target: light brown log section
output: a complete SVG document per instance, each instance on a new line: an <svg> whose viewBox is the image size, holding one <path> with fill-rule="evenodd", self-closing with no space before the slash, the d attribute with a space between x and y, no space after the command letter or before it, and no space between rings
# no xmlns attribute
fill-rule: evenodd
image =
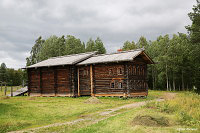
<svg viewBox="0 0 200 133"><path fill-rule="evenodd" d="M93 74L92 65L90 65L90 81L91 85L90 83L91 87L91 96L94 96L94 92L93 83Z"/></svg>
<svg viewBox="0 0 200 133"><path fill-rule="evenodd" d="M148 92L142 92L140 93L131 93L127 96L129 97L133 97L142 96L147 96L148 94Z"/></svg>
<svg viewBox="0 0 200 133"><path fill-rule="evenodd" d="M118 94L95 94L95 96L124 96L124 94L122 93Z"/></svg>

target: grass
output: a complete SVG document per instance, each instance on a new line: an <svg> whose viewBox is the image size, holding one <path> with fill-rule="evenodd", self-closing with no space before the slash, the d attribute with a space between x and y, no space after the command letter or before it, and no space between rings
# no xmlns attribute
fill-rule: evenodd
<svg viewBox="0 0 200 133"><path fill-rule="evenodd" d="M41 129L36 131L38 133L58 132L62 133L66 132L81 133L91 133L95 132L99 133L103 132L108 133L117 133L121 132L144 133L146 132L151 133L173 133L181 132L185 133L192 132L200 132L200 96L194 93L190 92L175 92L177 93L175 98L170 100L171 99L161 102L151 102L144 106L139 108L133 109L125 109L119 110L113 113L121 113L117 115L101 121L97 123L92 123L97 119L103 117L95 115L95 112L100 112L106 109L112 108L126 104L143 101L150 100L161 97L165 94L165 91L149 91L149 96L146 98L138 98L122 99L115 97L114 98L108 97L100 97L102 104L87 104L83 102L90 97L69 98L71 97L38 97L34 98L23 96L25 97L18 97L6 98L1 91L0 94L0 132L4 132L13 131L32 128L50 124L54 123L70 121L80 118L89 117L93 119L84 121L83 121L73 125L58 126ZM162 126L151 124L153 123L148 123L148 119L154 120L158 123L162 123ZM147 125L139 122L140 115L141 118L146 117ZM163 119L168 122L167 123L166 127L163 123ZM138 118L137 122L135 122L136 118Z"/></svg>
<svg viewBox="0 0 200 133"><path fill-rule="evenodd" d="M184 133L196 132L196 133L200 132L200 124L199 126L200 118L200 106L199 104L200 100L200 96L194 93L188 92L176 92L178 93L175 99L165 101L160 103L156 102L152 102L143 107L135 109L128 110L121 114L102 121L98 123L92 125L86 126L82 128L74 130L71 132L80 133L91 133L95 132L99 133L103 132L108 133L118 133L122 132L139 133L147 133L145 132L152 133L175 133L179 132ZM163 126L152 125L152 123L149 124L147 119L146 118L147 122L141 120L142 124L135 124L140 122L140 119L136 122L133 120L139 116L146 116L154 118L159 118L158 120L162 123L163 118L167 119L169 121L169 125L163 127ZM147 125L144 125L145 122ZM153 93L156 91L152 91ZM151 125L153 126L148 126Z"/></svg>
<svg viewBox="0 0 200 133"><path fill-rule="evenodd" d="M73 132L76 133L95 133L93 132L100 133L102 132L107 133L119 133L123 132L132 133L144 133L149 132L147 133L164 132L171 132L175 131L173 127L150 127L138 125L134 125L133 122L134 118L138 116L138 115L142 115L147 114L151 116L166 116L161 113L155 113L154 111L142 108L138 108L136 109L129 110L126 112L121 114L107 119L100 122L96 124L79 129L74 130ZM174 123L175 122L171 120L170 123ZM171 116L167 116L170 119L171 119Z"/></svg>
<svg viewBox="0 0 200 133"><path fill-rule="evenodd" d="M124 100L116 97L114 98L106 97L102 97L98 98L102 101L102 104L88 104L84 103L85 100L89 98L90 97L69 98L71 97L29 97L25 96L17 97L9 97L9 98L4 96L4 91L0 92L0 132L4 132L13 131L37 127L54 123L70 121L95 112L104 110L106 109L115 107L130 103L148 100L155 99L159 92L152 92L148 97L143 99L139 98L135 98L129 99Z"/></svg>

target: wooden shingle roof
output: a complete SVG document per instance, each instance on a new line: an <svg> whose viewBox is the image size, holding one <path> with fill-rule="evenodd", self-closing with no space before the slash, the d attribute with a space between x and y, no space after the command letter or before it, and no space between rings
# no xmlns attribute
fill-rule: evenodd
<svg viewBox="0 0 200 133"><path fill-rule="evenodd" d="M90 57L95 54L97 53L95 52L89 52L85 53L77 54L62 56L50 58L46 60L40 62L27 67L27 68L31 68L46 67L54 66L67 65L74 65Z"/></svg>
<svg viewBox="0 0 200 133"><path fill-rule="evenodd" d="M78 65L85 65L92 64L103 63L116 62L129 61L133 61L134 58L141 54L143 55L148 62L148 64L152 64L154 63L152 59L145 53L143 48L139 49L137 49L128 51L124 51L116 53L106 54L98 55L94 55L86 60L83 61L77 64Z"/></svg>

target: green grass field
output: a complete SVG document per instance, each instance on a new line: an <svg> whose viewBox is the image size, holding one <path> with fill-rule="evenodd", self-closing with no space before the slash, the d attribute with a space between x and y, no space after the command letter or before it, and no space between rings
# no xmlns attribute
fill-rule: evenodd
<svg viewBox="0 0 200 133"><path fill-rule="evenodd" d="M137 98L123 99L115 97L114 98L108 97L100 97L101 104L89 104L84 102L90 97L69 98L71 97L30 97L26 96L16 97L5 97L3 91L0 94L0 132L4 132L29 129L55 123L60 123L75 120L82 117L86 116L90 116L96 118L100 116L95 116L94 112L100 112L106 109L112 108L131 103L150 100L160 97L166 92L162 91L149 91L149 96L146 98ZM200 104L199 106L200 98L198 95L192 93L186 92L178 93L175 99L169 100L159 103L154 102L150 103L145 106L134 109L124 110L120 110L121 114L117 115L101 121L95 124L93 124L91 120L86 121L73 125L53 127L39 130L34 132L41 132L39 133L48 132L110 132L163 132L177 132L177 128L184 127L197 128L199 127L200 113ZM133 125L133 119L139 115L159 116L166 117L169 121L169 126L165 127L152 127L141 125Z"/></svg>
<svg viewBox="0 0 200 133"><path fill-rule="evenodd" d="M6 97L4 96L4 92L3 90L0 94L0 132L3 132L19 130L29 128L37 127L50 124L59 122L63 122L73 120L79 118L84 115L103 110L109 108L111 108L126 104L135 102L148 100L156 98L156 92L151 94L148 98L142 99L130 99L124 100L116 97L116 98L103 97L101 98L102 104L90 104L84 103L85 100L89 98L90 97L69 98L71 97L29 97L25 96L17 97ZM16 91L16 86L15 89Z"/></svg>
<svg viewBox="0 0 200 133"><path fill-rule="evenodd" d="M86 132L91 133L95 132L102 133L100 132L110 133L114 133L112 132L119 133L123 132L132 133L186 133L199 133L200 131L200 96L193 93L187 92L179 92L176 97L175 99L169 100L163 102L157 103L159 102L153 102L146 105L146 106L135 109L131 109L121 114L102 121L96 124L95 124L78 129L72 131L78 133L84 133ZM147 119L147 122L143 121L139 125L135 124L134 123L134 118L137 116L151 116L154 118L166 118L169 122L167 126L158 126L154 125L148 126L143 125L143 123L148 123L152 122ZM150 124L154 124L156 123L152 123Z"/></svg>

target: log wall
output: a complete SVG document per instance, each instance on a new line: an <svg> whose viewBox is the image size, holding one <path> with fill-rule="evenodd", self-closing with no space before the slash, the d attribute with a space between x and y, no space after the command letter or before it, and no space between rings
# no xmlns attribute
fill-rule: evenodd
<svg viewBox="0 0 200 133"><path fill-rule="evenodd" d="M75 89L77 84L75 80L74 73L75 73L74 68L75 67L67 66L60 66L56 67L48 67L33 69L28 69L28 75L29 81L28 85L29 93L30 96L75 96L76 94L76 93Z"/></svg>
<svg viewBox="0 0 200 133"><path fill-rule="evenodd" d="M91 95L90 79L90 67L88 66L80 66L79 69L79 81L80 91L80 95L84 96L89 95Z"/></svg>
<svg viewBox="0 0 200 133"><path fill-rule="evenodd" d="M117 63L98 64L92 65L92 70L93 76L92 74L93 84L93 90L94 96L130 96L128 97L137 96L146 96L148 95L147 74L147 64L143 61L140 59L131 62ZM87 95L92 95L91 93L91 89L90 66L79 66L79 84L80 96Z"/></svg>
<svg viewBox="0 0 200 133"><path fill-rule="evenodd" d="M108 94L112 94L117 95L115 94L122 95L123 95L124 91L124 90L126 87L126 81L125 72L126 70L123 64L120 64L117 63L113 64L102 64L94 65L93 67L94 71L93 69L95 75L94 76L94 85L95 95Z"/></svg>
<svg viewBox="0 0 200 133"><path fill-rule="evenodd" d="M28 87L30 96L87 96L85 95L103 96L147 96L148 92L147 75L147 65L141 56L139 56L133 60L135 61L119 63L109 63L99 64L84 66L68 66L46 67L34 69L28 69L28 80L29 78Z"/></svg>
<svg viewBox="0 0 200 133"><path fill-rule="evenodd" d="M127 92L128 90L128 95L131 96L147 96L148 94L147 73L147 65L143 59L142 57L138 56L139 57L135 58L133 62L131 62L127 63L128 75L128 84L129 86Z"/></svg>

